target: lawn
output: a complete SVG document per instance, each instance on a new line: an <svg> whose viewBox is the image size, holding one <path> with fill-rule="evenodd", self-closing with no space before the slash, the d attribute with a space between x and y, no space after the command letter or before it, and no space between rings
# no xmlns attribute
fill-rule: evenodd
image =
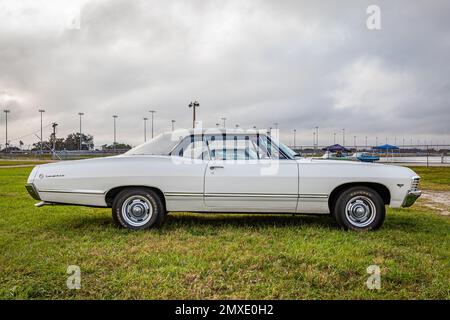
<svg viewBox="0 0 450 320"><path fill-rule="evenodd" d="M50 161L34 160L8 160L0 159L0 167L7 166L27 165L35 165L45 163Z"/></svg>
<svg viewBox="0 0 450 320"><path fill-rule="evenodd" d="M61 206L36 208L32 205L36 202L27 195L23 185L31 168L0 169L0 299L42 298L47 299L121 299L134 298L157 299L175 298L212 299L217 298L282 299L450 299L450 219L431 212L421 202L409 209L389 210L384 226L380 231L365 233L347 232L337 229L331 218L317 216L263 215L228 215L170 214L162 229L132 232L114 227L108 209ZM449 189L450 168L413 168L424 178L423 185L435 188ZM66 270L69 265L78 265L81 269L81 290L71 290L66 287ZM375 264L381 268L381 290L370 290L366 287L367 267Z"/></svg>
<svg viewBox="0 0 450 320"><path fill-rule="evenodd" d="M421 185L422 188L430 190L445 190L450 191L450 167L429 167L423 166L421 167L411 167L422 178Z"/></svg>

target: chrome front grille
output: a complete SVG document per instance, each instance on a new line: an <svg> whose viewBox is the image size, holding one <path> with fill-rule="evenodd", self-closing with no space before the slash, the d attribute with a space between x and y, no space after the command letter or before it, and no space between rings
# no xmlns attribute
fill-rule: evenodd
<svg viewBox="0 0 450 320"><path fill-rule="evenodd" d="M419 189L419 185L420 179L419 177L414 177L412 180L411 187L410 191L417 191Z"/></svg>

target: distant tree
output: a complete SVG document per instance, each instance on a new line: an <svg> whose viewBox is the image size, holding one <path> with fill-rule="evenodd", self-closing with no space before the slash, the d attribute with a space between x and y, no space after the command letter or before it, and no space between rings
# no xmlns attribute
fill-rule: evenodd
<svg viewBox="0 0 450 320"><path fill-rule="evenodd" d="M14 151L20 151L20 149L18 147L8 144L8 147L1 150L0 151L1 152L3 153L8 152L8 153Z"/></svg>
<svg viewBox="0 0 450 320"><path fill-rule="evenodd" d="M120 150L128 150L132 148L129 144L121 143L116 143L115 146L115 148L113 144L109 145L105 144L106 145L102 145L102 150L113 150L114 148Z"/></svg>
<svg viewBox="0 0 450 320"><path fill-rule="evenodd" d="M55 143L55 150L63 150L65 147L65 139L63 138L56 138ZM53 140L51 146L52 148L53 146Z"/></svg>
<svg viewBox="0 0 450 320"><path fill-rule="evenodd" d="M80 134L78 133L70 133L66 138L64 142L64 149L69 150L79 150L80 138ZM82 145L82 149L85 150L90 150L94 148L93 136L88 134L82 134L81 137Z"/></svg>
<svg viewBox="0 0 450 320"><path fill-rule="evenodd" d="M55 150L79 150L80 137L80 133L73 133L64 138L56 138L55 143ZM94 148L93 136L88 134L89 135L82 134L82 150L90 150ZM50 135L49 140L42 142L43 146L43 149L48 150L53 147L53 135ZM40 150L40 141L32 144L32 151Z"/></svg>
<svg viewBox="0 0 450 320"><path fill-rule="evenodd" d="M34 151L42 149L40 147L41 143L40 141L32 144L32 149L30 150ZM42 141L43 148L44 150L48 150L48 147L46 146L50 146L50 142L48 141Z"/></svg>

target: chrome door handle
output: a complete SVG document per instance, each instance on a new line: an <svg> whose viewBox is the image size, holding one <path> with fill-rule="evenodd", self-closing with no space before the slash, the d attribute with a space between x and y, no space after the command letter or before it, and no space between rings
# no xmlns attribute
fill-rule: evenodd
<svg viewBox="0 0 450 320"><path fill-rule="evenodd" d="M219 168L223 169L224 167L225 166L217 165L213 165L209 167L211 169L209 170L219 169Z"/></svg>

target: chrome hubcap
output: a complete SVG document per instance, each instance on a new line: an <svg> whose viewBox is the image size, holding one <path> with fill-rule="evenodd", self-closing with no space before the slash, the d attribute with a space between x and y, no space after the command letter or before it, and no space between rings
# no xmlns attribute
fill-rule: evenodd
<svg viewBox="0 0 450 320"><path fill-rule="evenodd" d="M148 199L142 196L131 196L123 203L121 212L123 217L126 222L133 226L137 226L137 227L145 225L151 218L153 213L153 209L152 205Z"/></svg>
<svg viewBox="0 0 450 320"><path fill-rule="evenodd" d="M347 204L345 209L345 213L348 220L351 224L357 227L366 227L374 221L376 214L376 209L375 205L371 199L365 196L357 196L350 199Z"/></svg>

